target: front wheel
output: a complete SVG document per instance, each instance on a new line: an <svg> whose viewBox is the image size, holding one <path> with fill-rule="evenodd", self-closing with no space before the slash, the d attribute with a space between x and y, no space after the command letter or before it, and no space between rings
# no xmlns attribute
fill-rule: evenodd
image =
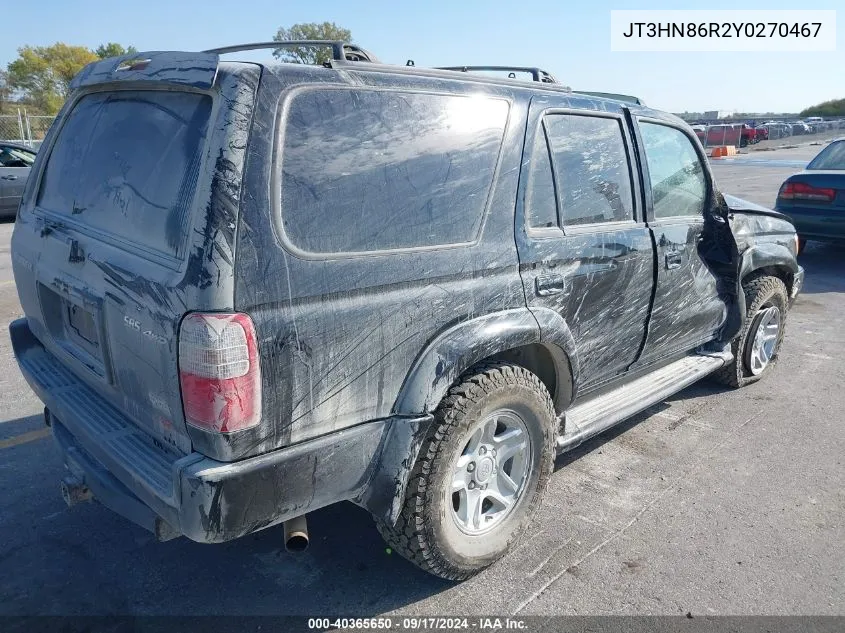
<svg viewBox="0 0 845 633"><path fill-rule="evenodd" d="M752 278L743 284L746 300L747 311L744 325L740 334L732 343L733 361L714 374L715 380L732 387L741 387L761 379L776 361L783 339L788 306L788 297L785 285L779 278L761 275Z"/></svg>
<svg viewBox="0 0 845 633"><path fill-rule="evenodd" d="M521 366L504 363L489 363L473 368L453 386L436 411L432 429L422 448L409 480L403 507L396 525L377 524L383 537L394 550L430 573L451 580L465 580L503 557L526 529L539 505L553 468L555 413L549 393L538 377Z"/></svg>

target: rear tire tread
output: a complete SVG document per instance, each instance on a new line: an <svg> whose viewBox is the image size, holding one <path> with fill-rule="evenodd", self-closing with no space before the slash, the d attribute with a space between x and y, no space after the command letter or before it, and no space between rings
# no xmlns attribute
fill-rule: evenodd
<svg viewBox="0 0 845 633"><path fill-rule="evenodd" d="M404 505L395 525L391 526L381 520L377 521L378 530L391 548L404 557L430 573L448 580L463 581L478 573L479 569L466 569L458 567L440 556L432 541L432 535L427 528L428 518L425 508L430 507L428 484L433 462L444 445L448 445L450 436L460 420L466 413L468 404L507 386L520 385L527 387L543 395L549 419L555 420L554 406L546 388L537 376L521 366L503 362L486 362L469 369L449 391L435 412L432 429L415 464L408 482ZM536 488L541 494L535 494L528 508L528 516L532 516L542 501L542 493L551 475L551 468L542 468ZM511 540L506 551L514 544Z"/></svg>

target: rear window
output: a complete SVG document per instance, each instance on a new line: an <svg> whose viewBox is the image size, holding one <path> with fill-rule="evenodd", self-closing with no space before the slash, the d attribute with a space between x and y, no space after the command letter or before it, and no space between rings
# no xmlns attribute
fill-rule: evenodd
<svg viewBox="0 0 845 633"><path fill-rule="evenodd" d="M845 170L845 141L834 141L818 154L807 166L807 170Z"/></svg>
<svg viewBox="0 0 845 633"><path fill-rule="evenodd" d="M281 207L284 232L293 245L309 253L356 253L454 244L474 241L480 231L508 115L508 103L492 98L365 90L311 90L298 94L288 107L282 161Z"/></svg>
<svg viewBox="0 0 845 633"><path fill-rule="evenodd" d="M108 235L172 257L177 256L187 230L186 221L196 184L212 101L210 97L191 93L155 91L120 91L122 92L89 94L78 102L63 125L50 155L39 193L38 205L44 209L71 217L74 222L91 227Z"/></svg>

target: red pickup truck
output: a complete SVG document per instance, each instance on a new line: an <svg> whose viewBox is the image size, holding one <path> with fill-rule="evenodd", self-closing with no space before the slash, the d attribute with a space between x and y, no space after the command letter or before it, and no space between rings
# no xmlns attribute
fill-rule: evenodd
<svg viewBox="0 0 845 633"><path fill-rule="evenodd" d="M747 124L721 124L709 126L703 139L699 131L697 132L703 143L709 146L724 145L736 145L744 147L750 144L754 144L762 140L761 130L756 129Z"/></svg>

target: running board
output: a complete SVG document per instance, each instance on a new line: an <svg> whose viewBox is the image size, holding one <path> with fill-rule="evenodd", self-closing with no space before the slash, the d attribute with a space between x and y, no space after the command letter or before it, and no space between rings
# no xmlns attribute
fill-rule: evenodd
<svg viewBox="0 0 845 633"><path fill-rule="evenodd" d="M730 351L723 351L691 355L644 375L605 394L573 407L565 412L565 434L557 438L556 445L559 453L573 449L588 439L603 432L618 423L667 398L732 361L734 357Z"/></svg>

